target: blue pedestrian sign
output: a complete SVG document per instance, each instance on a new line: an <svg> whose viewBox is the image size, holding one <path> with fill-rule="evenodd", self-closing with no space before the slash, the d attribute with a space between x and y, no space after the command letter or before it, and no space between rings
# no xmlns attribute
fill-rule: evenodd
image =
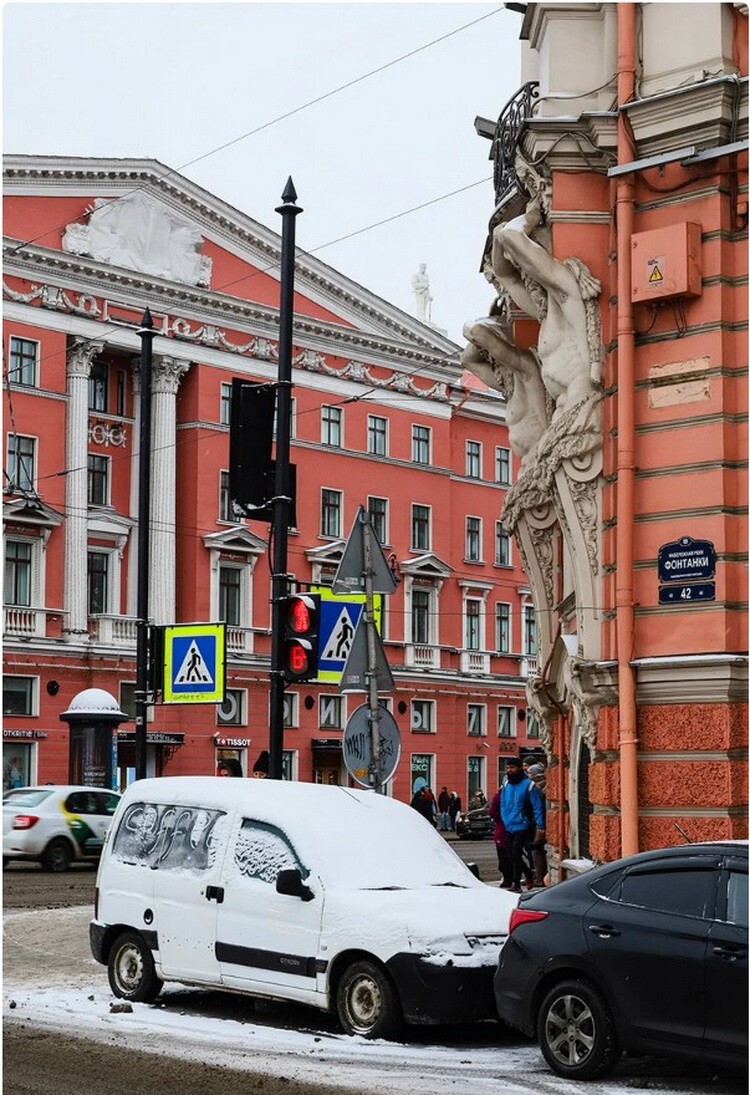
<svg viewBox="0 0 750 1095"><path fill-rule="evenodd" d="M164 628L164 671L162 692L164 703L223 703L225 696L225 624L184 624Z"/></svg>
<svg viewBox="0 0 750 1095"><path fill-rule="evenodd" d="M320 595L318 654L318 680L335 684L339 683L351 649L355 631L364 607L365 599L364 594L345 594L341 596L334 595L330 587L320 586L310 586L310 592ZM381 596L374 596L374 611L376 626L380 627L382 600Z"/></svg>

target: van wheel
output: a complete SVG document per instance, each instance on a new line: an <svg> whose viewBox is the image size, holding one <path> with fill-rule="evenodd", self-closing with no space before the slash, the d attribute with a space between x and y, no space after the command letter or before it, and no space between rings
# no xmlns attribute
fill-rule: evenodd
<svg viewBox="0 0 750 1095"><path fill-rule="evenodd" d="M43 853L41 859L42 867L46 870L52 872L63 872L69 869L72 859L72 851L69 842L63 838L56 838L49 843Z"/></svg>
<svg viewBox="0 0 750 1095"><path fill-rule="evenodd" d="M568 980L557 985L545 996L538 1014L537 1031L541 1050L551 1069L560 1076L571 1079L588 1080L600 1078L612 1070L620 1056L613 1019L605 1000L594 986L584 980Z"/></svg>
<svg viewBox="0 0 750 1095"><path fill-rule="evenodd" d="M351 1035L359 1035L369 1039L394 1038L402 1026L403 1020L397 993L386 971L375 963L365 960L359 960L348 966L339 981L336 998L338 1017L345 1032Z"/></svg>
<svg viewBox="0 0 750 1095"><path fill-rule="evenodd" d="M156 974L151 952L140 935L135 932L123 932L116 940L109 953L108 966L108 975L110 986L115 996L129 1001L151 1003L156 999L160 992L163 984Z"/></svg>

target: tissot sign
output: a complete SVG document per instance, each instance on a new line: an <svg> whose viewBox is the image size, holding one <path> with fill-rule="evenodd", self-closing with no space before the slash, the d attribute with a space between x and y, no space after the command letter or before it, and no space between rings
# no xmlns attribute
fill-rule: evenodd
<svg viewBox="0 0 750 1095"><path fill-rule="evenodd" d="M706 540L695 540L685 535L676 541L665 544L659 549L658 560L658 576L660 582L703 580L714 577L716 557L713 543Z"/></svg>

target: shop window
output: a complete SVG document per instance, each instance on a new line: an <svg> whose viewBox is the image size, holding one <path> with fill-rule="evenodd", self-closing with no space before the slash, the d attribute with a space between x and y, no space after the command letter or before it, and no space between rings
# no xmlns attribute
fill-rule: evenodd
<svg viewBox="0 0 750 1095"><path fill-rule="evenodd" d="M468 800L470 803L480 791L486 797L486 758L479 756L469 756L467 759L467 778Z"/></svg>
<svg viewBox="0 0 750 1095"><path fill-rule="evenodd" d="M31 716L35 714L36 699L39 677L6 675L3 679L3 716Z"/></svg>
<svg viewBox="0 0 750 1095"><path fill-rule="evenodd" d="M34 340L10 336L8 381L20 385L34 387L37 383L37 370L39 350L39 343Z"/></svg>
<svg viewBox="0 0 750 1095"><path fill-rule="evenodd" d="M413 792L415 781L420 777L426 780L427 784L431 789L434 785L435 756L431 754L412 754L411 759L411 781L410 786Z"/></svg>
<svg viewBox="0 0 750 1095"><path fill-rule="evenodd" d="M9 743L3 745L3 792L17 788L29 786L32 782L32 744Z"/></svg>

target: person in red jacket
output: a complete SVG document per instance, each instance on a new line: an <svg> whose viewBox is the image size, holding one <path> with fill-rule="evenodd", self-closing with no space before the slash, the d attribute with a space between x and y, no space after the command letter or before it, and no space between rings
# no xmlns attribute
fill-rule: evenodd
<svg viewBox="0 0 750 1095"><path fill-rule="evenodd" d="M508 836L500 816L500 790L498 790L492 798L489 808L489 814L494 822L493 839L495 844L499 870L501 875L500 888L510 888L512 884L512 869L508 846Z"/></svg>

